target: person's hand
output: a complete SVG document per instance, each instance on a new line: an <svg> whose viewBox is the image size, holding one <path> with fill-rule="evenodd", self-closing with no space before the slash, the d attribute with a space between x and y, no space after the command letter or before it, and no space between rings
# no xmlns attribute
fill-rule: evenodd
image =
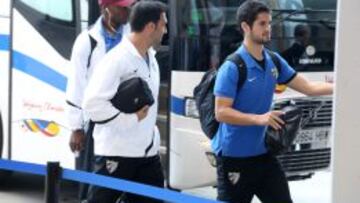
<svg viewBox="0 0 360 203"><path fill-rule="evenodd" d="M72 152L80 151L84 148L85 142L85 136L86 136L83 130L76 130L72 131L69 144Z"/></svg>
<svg viewBox="0 0 360 203"><path fill-rule="evenodd" d="M147 105L145 106L138 111L136 112L138 119L138 121L140 121L144 119L147 115L148 114L149 106Z"/></svg>
<svg viewBox="0 0 360 203"><path fill-rule="evenodd" d="M281 111L270 111L270 112L260 115L259 114L257 120L260 126L261 125L266 125L270 126L276 130L280 130L285 123L285 122L279 117L285 113Z"/></svg>

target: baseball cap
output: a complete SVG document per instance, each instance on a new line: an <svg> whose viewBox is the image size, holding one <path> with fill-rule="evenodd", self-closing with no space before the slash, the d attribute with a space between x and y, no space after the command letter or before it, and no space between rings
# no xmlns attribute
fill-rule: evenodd
<svg viewBox="0 0 360 203"><path fill-rule="evenodd" d="M130 6L137 0L98 0L99 5L102 6L113 5L117 6L126 7Z"/></svg>

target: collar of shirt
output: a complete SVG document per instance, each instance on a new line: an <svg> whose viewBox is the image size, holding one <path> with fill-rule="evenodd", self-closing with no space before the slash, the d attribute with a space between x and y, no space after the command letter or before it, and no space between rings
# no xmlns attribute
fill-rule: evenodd
<svg viewBox="0 0 360 203"><path fill-rule="evenodd" d="M110 34L106 29L104 25L102 23L102 30L101 32L104 38L106 49L107 53L110 50L120 42L122 38L123 34L123 26L121 25L116 31L114 35Z"/></svg>
<svg viewBox="0 0 360 203"><path fill-rule="evenodd" d="M251 55L248 51L244 45L241 45L239 49L238 48L237 53L241 55L243 58L246 64L249 68L259 68L263 70L267 68L269 61L271 58L268 54L265 48L263 50L264 60L264 68L261 68L260 66Z"/></svg>
<svg viewBox="0 0 360 203"><path fill-rule="evenodd" d="M124 36L124 38L122 42L120 43L124 43L124 46L126 46L127 50L131 52L134 55L138 56L138 57L143 59L145 60L147 60L142 57L137 49L130 40L127 36ZM151 57L155 57L156 52L154 48L153 50L153 46L152 48L151 46L147 52L149 58L149 62L151 61L150 59Z"/></svg>

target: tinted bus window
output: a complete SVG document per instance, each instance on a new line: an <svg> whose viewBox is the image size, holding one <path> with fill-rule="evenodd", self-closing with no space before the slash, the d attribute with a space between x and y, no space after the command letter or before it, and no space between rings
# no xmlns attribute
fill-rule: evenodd
<svg viewBox="0 0 360 203"><path fill-rule="evenodd" d="M295 0L283 1L279 0L279 8L273 11L274 18L273 21L274 22L272 36L272 41L270 47L274 50L278 51L288 62L293 67L298 71L332 71L334 64L335 33L336 7L336 0L319 0L315 1L305 0Z"/></svg>
<svg viewBox="0 0 360 203"><path fill-rule="evenodd" d="M169 28L171 36L172 43L172 65L173 69L195 71L205 71L209 69L218 67L227 55L234 51L240 43L242 38L238 31L236 24L236 12L238 7L242 1L236 0L231 1L211 0L204 1L202 0L186 0L182 1L176 1L176 11L171 21L177 25Z"/></svg>
<svg viewBox="0 0 360 203"><path fill-rule="evenodd" d="M205 71L211 68L219 67L225 58L239 47L243 39L236 21L236 13L239 6L244 1L234 0L225 1L221 0L183 0L174 2L173 8L177 8L172 13L170 21L172 24L170 30L172 48L171 59L173 69L178 70L201 71ZM306 0L288 0L286 1L280 0L263 1L272 9L273 20L272 39L266 46L279 53L298 71L329 71L333 70L334 53L336 4L335 0L320 0L316 1ZM297 46L300 41L306 42L299 51Z"/></svg>
<svg viewBox="0 0 360 203"><path fill-rule="evenodd" d="M39 33L53 46L55 50L65 58L69 60L71 53L71 49L73 44L76 37L75 3L75 0L14 0L14 6Z"/></svg>

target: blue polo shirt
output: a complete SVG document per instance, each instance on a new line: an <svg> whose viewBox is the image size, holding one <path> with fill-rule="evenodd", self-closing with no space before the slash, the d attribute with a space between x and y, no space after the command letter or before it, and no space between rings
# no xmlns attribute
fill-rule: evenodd
<svg viewBox="0 0 360 203"><path fill-rule="evenodd" d="M115 35L110 34L109 31L108 32L103 24L102 25L102 32L101 32L103 36L105 41L106 51L107 53L110 50L120 42L122 38L123 34L123 27L122 25L120 26L119 27L114 34Z"/></svg>
<svg viewBox="0 0 360 203"><path fill-rule="evenodd" d="M265 69L259 66L243 45L235 52L240 55L246 64L247 72L247 78L241 89L237 91L239 72L237 67L233 62L227 61L223 63L218 72L215 84L214 91L215 96L230 98L234 100L233 107L239 111L244 113L261 114L268 112L271 108L274 92L276 84L286 84L295 77L296 73L283 58L276 54L279 59L281 66L279 73L272 60L270 55L264 49ZM255 156L267 153L264 140L265 136L266 126L249 126L233 125L225 123L220 123L218 131L211 143L213 151L218 155L221 153L222 156L237 157L246 157Z"/></svg>

